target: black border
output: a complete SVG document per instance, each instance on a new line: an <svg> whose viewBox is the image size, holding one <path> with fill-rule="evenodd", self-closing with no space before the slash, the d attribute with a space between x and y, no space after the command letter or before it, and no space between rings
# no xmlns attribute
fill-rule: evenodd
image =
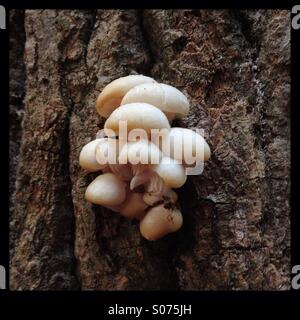
<svg viewBox="0 0 300 320"><path fill-rule="evenodd" d="M145 305L169 303L188 304L193 304L193 316L197 313L202 314L202 308L208 309L212 316L218 312L222 314L227 311L232 312L236 303L247 307L247 315L259 311L250 306L255 302L266 308L267 312L280 311L283 303L295 303L296 296L300 291L293 290L282 292L269 291L259 292L222 292L212 291L148 292L33 292L16 292L0 290L0 302L8 303L12 297L15 302L20 303L24 308L17 310L23 312L26 308L30 312L33 303L38 303L43 307L48 302L54 302L59 306L63 306L76 312L79 307L79 302L83 302L90 307L94 303L98 309L97 314L102 320L109 305L119 304L128 305ZM300 243L299 229L300 219L298 210L299 206L298 185L300 168L297 164L297 152L299 145L297 130L299 116L300 86L300 30L291 29L292 55L291 73L292 81L292 95L291 118L292 133L291 137L292 149L291 187L292 249L292 265L300 264L300 251L297 247ZM2 150L8 150L8 143L9 139L8 132L9 126L8 122L9 116L8 110L9 102L9 55L8 51L9 43L9 26L7 22L5 30L0 30L0 70L1 85L0 89L1 101L0 109L1 113L0 117L1 143ZM87 9L100 7L105 8L139 8L138 4L132 4L128 2L115 3L111 1L107 3L94 1L58 1L54 0L47 2L24 1L19 3L15 1L0 1L0 5L5 6L7 13L12 8L22 9L49 8ZM8 186L9 160L2 155L1 203L0 220L0 264L5 266L8 270L8 244L9 238L8 195ZM294 3L284 2L280 5L273 3L264 3L260 1L236 2L232 1L227 3L223 1L213 2L206 0L191 4L185 0L180 3L171 2L173 8L179 8L195 7L217 9L225 8L232 9L252 9L256 8L281 9L290 9L295 5L300 4L300 0ZM148 3L143 1L144 8L158 8L165 9L169 2L153 1ZM212 307L215 302L221 305L220 309ZM90 315L90 309L85 309L86 315ZM7 288L8 284L8 271L7 272Z"/></svg>
<svg viewBox="0 0 300 320"><path fill-rule="evenodd" d="M299 156L298 151L300 147L299 136L299 124L297 120L300 116L299 104L300 98L300 59L300 29L295 30L291 27L291 200L291 217L292 253L292 260L291 258L292 265L300 264L300 249L296 250L296 244L300 244L299 228L300 224L300 218L297 212L300 205L300 198L298 192L298 183L300 175L300 170L297 159L299 160Z"/></svg>
<svg viewBox="0 0 300 320"><path fill-rule="evenodd" d="M170 1L154 0L148 1L144 0L142 1L102 0L98 1L88 0L83 1L79 0L52 0L47 1L27 0L22 1L20 0L1 0L0 4L5 6L6 8L21 9L95 9L99 8L122 9L183 9L191 8L200 9L286 9L290 9L295 5L300 3L296 1L282 1L281 3L274 1L260 0L246 0L242 1L238 0L213 0L200 0L196 1L186 0L182 1L176 0Z"/></svg>
<svg viewBox="0 0 300 320"><path fill-rule="evenodd" d="M8 33L8 29L4 30L0 29L0 41L1 45L0 54L0 79L1 83L0 98L1 103L0 112L0 144L1 150L6 150L8 153L9 147L9 130L8 126L9 112L9 103L8 96L9 90L9 70L8 65L9 61L8 40L9 42ZM9 157L4 155L2 151L0 157L2 166L0 197L1 208L0 212L0 264L6 268L6 288L8 281L8 263L9 255L8 251L9 243L9 203L8 199L9 171ZM6 18L6 28L8 27L8 19ZM6 17L9 10L5 6L6 10ZM0 289L0 294L3 292Z"/></svg>

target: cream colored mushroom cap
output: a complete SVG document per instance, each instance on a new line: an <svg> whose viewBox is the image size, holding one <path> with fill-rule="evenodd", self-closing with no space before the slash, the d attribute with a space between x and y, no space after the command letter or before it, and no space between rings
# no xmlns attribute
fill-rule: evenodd
<svg viewBox="0 0 300 320"><path fill-rule="evenodd" d="M133 165L143 164L146 165L152 165L159 164L162 158L162 154L158 147L149 140L141 140L136 142L129 142L124 145L120 152L119 159L119 164L124 164L129 163Z"/></svg>
<svg viewBox="0 0 300 320"><path fill-rule="evenodd" d="M144 83L150 83L156 81L152 78L141 75L130 75L128 76L122 77L115 80L110 83L105 87L97 98L96 107L97 110L100 115L106 118L118 107L119 107L122 99L127 92L131 89L137 85Z"/></svg>
<svg viewBox="0 0 300 320"><path fill-rule="evenodd" d="M163 204L157 206L150 209L140 223L140 231L143 237L144 237L148 240L153 240L151 241L157 240L170 233L175 232L180 229L183 223L182 213L176 208L172 209L165 208Z"/></svg>
<svg viewBox="0 0 300 320"><path fill-rule="evenodd" d="M106 206L116 206L121 204L125 200L126 196L126 184L119 178L115 174L111 173L105 173L100 175L94 180L91 183L86 189L85 196L86 200L95 204Z"/></svg>
<svg viewBox="0 0 300 320"><path fill-rule="evenodd" d="M125 121L127 125L127 130L128 132L134 129L143 129L147 134L151 134L151 129L160 129L165 128L169 129L170 125L168 120L166 116L161 110L156 107L146 103L132 103L121 106L114 110L110 116L106 121L104 127L105 134L111 136L110 130L113 130L115 134L119 134L119 125L120 121Z"/></svg>
<svg viewBox="0 0 300 320"><path fill-rule="evenodd" d="M169 116L173 114L172 118L177 117L182 117L188 114L189 110L189 104L188 100L184 94L174 87L166 84L158 83L144 83L134 87L128 91L122 100L121 105L132 103L141 102L149 103L155 106L164 112Z"/></svg>
<svg viewBox="0 0 300 320"><path fill-rule="evenodd" d="M153 166L153 170L158 173L159 176L164 180L165 184L171 188L179 188L184 185L187 179L187 177L185 173L185 169L177 160L167 157L163 157L159 165Z"/></svg>
<svg viewBox="0 0 300 320"><path fill-rule="evenodd" d="M98 144L102 142L105 139L95 139L87 144L83 147L80 153L79 159L79 163L82 168L91 172L94 172L100 170L106 165L102 165L97 162L95 152Z"/></svg>
<svg viewBox="0 0 300 320"><path fill-rule="evenodd" d="M102 138L96 146L95 153L96 160L99 164L103 165L113 163L111 164L117 163L118 157L119 146L119 142L117 139L107 138Z"/></svg>
<svg viewBox="0 0 300 320"><path fill-rule="evenodd" d="M181 163L191 164L195 159L201 161L207 161L210 157L211 153L210 151L210 147L202 136L196 132L190 129L183 128L177 127L173 127L165 137L162 144L162 150L165 155L171 158L175 159Z"/></svg>

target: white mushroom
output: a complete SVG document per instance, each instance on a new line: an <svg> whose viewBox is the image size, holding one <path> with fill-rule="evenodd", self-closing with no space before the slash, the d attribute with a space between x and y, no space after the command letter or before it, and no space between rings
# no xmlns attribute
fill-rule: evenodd
<svg viewBox="0 0 300 320"><path fill-rule="evenodd" d="M130 75L128 76L119 78L113 81L106 86L102 91L98 97L96 105L97 110L100 115L106 118L118 107L119 107L122 99L127 92L131 89L137 85L144 83L150 83L156 81L152 78L141 75Z"/></svg>
<svg viewBox="0 0 300 320"><path fill-rule="evenodd" d="M87 187L85 195L86 200L95 204L106 206L116 206L121 204L125 200L126 194L126 184L122 180L112 173L104 173L96 178L91 184Z"/></svg>
<svg viewBox="0 0 300 320"><path fill-rule="evenodd" d="M134 129L143 129L148 134L150 134L152 129L160 129L165 128L169 129L170 125L168 119L162 111L156 107L146 103L132 103L121 106L114 110L110 116L106 121L104 127L105 134L108 136L117 135L119 134L119 125L123 124L127 124L127 132L128 132Z"/></svg>
<svg viewBox="0 0 300 320"><path fill-rule="evenodd" d="M113 163L117 163L118 161L119 148L119 144L117 139L105 138L101 138L103 139L99 139L99 141L95 149L95 157L97 162L101 165L107 165Z"/></svg>
<svg viewBox="0 0 300 320"><path fill-rule="evenodd" d="M118 158L119 156L119 140L115 139L103 138L96 148L96 159L98 163L105 165L105 164L109 166L109 171L115 174L123 180L130 181L133 175L131 167L129 164L119 164Z"/></svg>
<svg viewBox="0 0 300 320"><path fill-rule="evenodd" d="M147 239L152 241L157 240L168 234L176 231L180 229L182 225L183 221L182 214L178 209L161 204L157 206L150 209L140 223L140 231L143 237Z"/></svg>
<svg viewBox="0 0 300 320"><path fill-rule="evenodd" d="M209 146L203 137L199 134L193 130L184 128L174 127L169 132L163 139L161 149L165 155L171 158L176 159L179 163L191 165L197 161L207 161L210 157L210 150Z"/></svg>
<svg viewBox="0 0 300 320"><path fill-rule="evenodd" d="M119 164L127 164L129 163L133 165L152 165L159 164L162 156L162 154L158 147L148 140L141 140L136 142L129 142L123 146L120 152L119 159ZM142 167L138 167L139 169Z"/></svg>
<svg viewBox="0 0 300 320"><path fill-rule="evenodd" d="M184 185L187 179L187 177L185 173L185 169L178 161L168 157L163 157L160 163L157 165L153 167L153 170L163 179L167 186L171 188L179 188Z"/></svg>
<svg viewBox="0 0 300 320"><path fill-rule="evenodd" d="M102 170L103 174L97 177L86 189L85 196L87 201L103 206L122 215L127 218L140 220L140 231L143 237L149 240L156 240L170 233L177 231L182 226L183 220L181 212L176 206L178 196L171 188L179 188L186 182L188 174L200 174L203 169L203 162L210 158L210 147L202 136L193 130L182 128L171 128L169 121L187 115L189 111L189 103L185 95L176 88L166 84L158 83L152 78L141 75L129 75L115 80L106 86L98 97L96 107L99 114L107 119L97 138L82 148L79 159L81 167L89 171L95 171Z"/></svg>
<svg viewBox="0 0 300 320"><path fill-rule="evenodd" d="M99 171L107 166L107 164L100 164L97 162L95 152L97 145L103 141L103 139L95 139L87 144L83 147L80 153L79 159L79 163L82 168L91 172Z"/></svg>
<svg viewBox="0 0 300 320"><path fill-rule="evenodd" d="M142 186L144 193L143 198L144 202L151 206L157 203L162 201L169 202L177 202L177 195L166 185L161 177L155 172L149 169L138 174L133 177L130 183L130 190L134 190Z"/></svg>
<svg viewBox="0 0 300 320"><path fill-rule="evenodd" d="M188 114L189 110L189 103L185 95L176 88L166 84L151 82L153 83L144 83L134 87L126 93L121 102L121 105L132 103L141 102L148 103L155 106L164 112L167 116L170 121L177 117L182 117Z"/></svg>

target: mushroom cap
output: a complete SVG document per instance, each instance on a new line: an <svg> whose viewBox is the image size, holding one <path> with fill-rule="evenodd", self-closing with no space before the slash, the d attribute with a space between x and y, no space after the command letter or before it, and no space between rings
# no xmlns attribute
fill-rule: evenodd
<svg viewBox="0 0 300 320"><path fill-rule="evenodd" d="M125 202L120 206L119 210L120 214L130 219L134 218L141 219L145 214L144 210L149 206L143 201L143 194L141 193L132 192L128 192Z"/></svg>
<svg viewBox="0 0 300 320"><path fill-rule="evenodd" d="M118 162L119 146L119 142L117 139L107 138L102 138L96 146L95 153L95 157L97 162L102 165L115 164L119 163Z"/></svg>
<svg viewBox="0 0 300 320"><path fill-rule="evenodd" d="M121 106L114 110L110 116L106 121L104 127L105 134L111 137L111 130L113 130L115 134L119 134L119 125L120 121L125 121L127 125L127 132L128 132L134 129L143 129L147 134L151 134L151 129L160 129L165 128L170 129L170 125L168 120L165 114L161 110L156 107L146 103L132 103Z"/></svg>
<svg viewBox="0 0 300 320"><path fill-rule="evenodd" d="M149 240L157 240L166 235L170 233L175 232L181 228L183 221L182 214L178 209L174 208L167 208L162 204L157 206L150 209L140 223L140 231L143 237Z"/></svg>
<svg viewBox="0 0 300 320"><path fill-rule="evenodd" d="M123 98L120 105L139 102L143 102L151 104L155 106L167 114L168 118L181 117L187 115L189 111L189 102L184 94L174 87L166 84L151 82L153 83L144 83L136 86L129 90Z"/></svg>
<svg viewBox="0 0 300 320"><path fill-rule="evenodd" d="M202 136L196 132L190 129L183 128L177 127L173 127L169 132L164 138L160 146L164 154L169 157L175 159L180 163L185 164L192 164L196 162L196 160L201 161L207 161L210 157L210 147Z"/></svg>
<svg viewBox="0 0 300 320"><path fill-rule="evenodd" d="M94 180L89 185L86 190L85 195L86 200L95 204L106 206L116 206L121 204L125 200L126 196L126 184L118 177L112 173L105 173L100 175Z"/></svg>
<svg viewBox="0 0 300 320"><path fill-rule="evenodd" d="M153 170L164 180L165 184L171 188L179 188L184 185L187 179L187 177L185 173L185 169L177 160L167 157L163 157L160 163L157 165L153 167Z"/></svg>
<svg viewBox="0 0 300 320"><path fill-rule="evenodd" d="M105 87L97 98L96 107L97 110L100 115L106 118L118 107L119 107L122 99L127 92L131 89L137 85L144 83L155 82L152 78L141 75L131 75L122 77L115 80L110 83Z"/></svg>
<svg viewBox="0 0 300 320"><path fill-rule="evenodd" d="M146 165L158 164L161 160L162 154L158 147L149 140L142 140L135 142L129 142L124 145L120 152L119 157L119 164L125 164L129 163L133 165L143 164Z"/></svg>
<svg viewBox="0 0 300 320"><path fill-rule="evenodd" d="M87 144L83 147L80 153L79 159L79 163L82 168L91 172L94 172L102 169L107 166L104 164L100 164L97 162L95 152L98 144L103 142L104 139L95 139Z"/></svg>

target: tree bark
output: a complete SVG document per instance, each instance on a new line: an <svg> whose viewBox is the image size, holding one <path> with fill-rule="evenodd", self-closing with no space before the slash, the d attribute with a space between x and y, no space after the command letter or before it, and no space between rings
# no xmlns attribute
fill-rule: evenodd
<svg viewBox="0 0 300 320"><path fill-rule="evenodd" d="M290 19L288 11L278 10L231 11L227 10L81 10L27 10L11 12L10 26L17 29L11 33L11 98L11 113L13 118L22 110L24 93L24 115L21 129L19 119L11 129L11 165L10 288L14 290L219 290L289 290L290 262L290 207L289 202L290 136ZM96 98L106 84L119 77L138 73L151 76L157 80L174 86L186 93L191 105L191 111L185 119L174 121L173 126L202 128L213 153L201 176L191 176L178 193L185 223L181 230L156 242L148 242L140 236L138 224L99 206L92 206L84 200L85 189L97 174L88 174L79 168L78 159L81 148L95 137L96 132L102 128L105 120L98 115L95 108Z"/></svg>

